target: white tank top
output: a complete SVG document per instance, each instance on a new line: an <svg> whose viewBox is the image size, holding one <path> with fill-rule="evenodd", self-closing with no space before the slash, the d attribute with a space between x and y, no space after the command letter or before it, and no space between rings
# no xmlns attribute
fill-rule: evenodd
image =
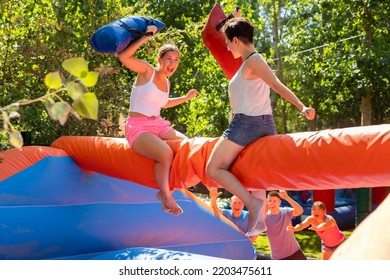
<svg viewBox="0 0 390 280"><path fill-rule="evenodd" d="M160 116L161 107L167 104L169 97L169 84L166 78L167 88L167 92L159 90L153 81L155 74L154 70L150 80L146 84L139 86L132 85L132 91L130 97L130 111L140 113L150 117L151 116Z"/></svg>
<svg viewBox="0 0 390 280"><path fill-rule="evenodd" d="M244 114L249 116L272 115L272 109L270 99L270 87L261 79L256 79L252 80L243 78L242 75L242 70L246 62L246 59L233 77L229 83L229 88L228 86L230 104L232 108L232 114ZM262 56L256 52L254 55Z"/></svg>

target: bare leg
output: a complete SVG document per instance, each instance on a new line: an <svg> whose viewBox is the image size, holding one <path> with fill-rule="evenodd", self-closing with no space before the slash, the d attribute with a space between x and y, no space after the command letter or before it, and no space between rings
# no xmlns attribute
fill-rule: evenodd
<svg viewBox="0 0 390 280"><path fill-rule="evenodd" d="M264 217L260 213L264 204L264 201L256 198L250 194L240 182L232 173L228 171L232 163L244 148L240 145L236 144L225 138L221 137L213 149L206 167L206 173L210 178L242 200L248 209L249 213L249 232L253 231L259 219Z"/></svg>
<svg viewBox="0 0 390 280"><path fill-rule="evenodd" d="M162 202L162 209L166 212L168 212L174 215L178 215L183 213L183 211L173 198L171 192L169 184L169 180L170 168L172 163L173 157L173 152L169 146L163 140L156 136L150 133L144 133L136 139L133 145L133 149L137 152L149 158L156 160L156 163L154 169L154 174L158 185L160 189L156 197ZM175 136L174 132L171 133Z"/></svg>
<svg viewBox="0 0 390 280"><path fill-rule="evenodd" d="M329 260L333 253L332 251L324 250L322 253L323 260Z"/></svg>
<svg viewBox="0 0 390 280"><path fill-rule="evenodd" d="M260 217L253 233L256 235L267 230L267 227L265 223L266 211L265 203L264 203L260 212L260 215L263 215L264 218L262 220ZM253 196L265 202L266 200L266 191L262 189L260 190L252 190L251 192Z"/></svg>

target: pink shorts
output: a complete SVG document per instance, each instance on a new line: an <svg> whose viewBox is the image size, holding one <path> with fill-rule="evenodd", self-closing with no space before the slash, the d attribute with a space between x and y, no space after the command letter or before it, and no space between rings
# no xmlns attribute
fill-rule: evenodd
<svg viewBox="0 0 390 280"><path fill-rule="evenodd" d="M160 115L156 117L129 117L125 125L125 132L126 138L131 148L136 139L143 133L148 132L160 137L170 131L174 129L170 127L170 122L161 118Z"/></svg>

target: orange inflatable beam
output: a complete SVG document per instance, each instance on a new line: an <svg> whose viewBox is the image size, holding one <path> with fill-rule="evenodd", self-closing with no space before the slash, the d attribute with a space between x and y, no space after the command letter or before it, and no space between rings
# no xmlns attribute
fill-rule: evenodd
<svg viewBox="0 0 390 280"><path fill-rule="evenodd" d="M318 190L369 187L378 187L390 185L390 125L357 127L310 132L268 136L258 140L245 148L232 165L230 169L248 189L255 189ZM52 146L64 150L84 169L127 180L157 189L153 171L155 162L136 153L130 149L125 139L84 136L65 136L56 140ZM217 187L217 185L205 175L205 165L218 138L193 138L185 140L168 142L175 154L171 170L171 187L176 188L186 188L195 185L200 182L209 187Z"/></svg>
<svg viewBox="0 0 390 280"><path fill-rule="evenodd" d="M201 33L203 41L205 45L209 50L216 60L228 78L230 80L234 75L240 67L242 62L241 58L235 59L231 53L227 48L224 36L221 30L217 31L216 27L227 17L218 3L216 3L213 8Z"/></svg>

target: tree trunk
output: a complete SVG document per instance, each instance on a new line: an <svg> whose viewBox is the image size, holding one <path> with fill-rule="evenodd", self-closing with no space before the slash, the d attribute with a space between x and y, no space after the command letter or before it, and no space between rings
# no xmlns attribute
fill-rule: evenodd
<svg viewBox="0 0 390 280"><path fill-rule="evenodd" d="M363 5L362 21L365 35L364 42L364 52L366 59L367 66L370 65L370 60L372 48L373 47L372 42L372 15L371 10L367 3ZM361 109L360 107L361 113L361 125L365 126L366 125L371 125L371 120L372 106L371 102L373 91L372 83L371 81L371 77L368 72L366 78L369 81L368 84L365 95L362 98Z"/></svg>
<svg viewBox="0 0 390 280"><path fill-rule="evenodd" d="M355 222L356 226L367 217L372 210L372 188L362 188L357 190L357 201L356 218ZM372 14L369 6L366 2L362 9L362 19L363 27L365 35L364 46L364 52L366 59L366 66L370 65L370 55L372 48ZM367 75L368 85L365 93L362 98L361 103L360 109L361 113L361 125L364 126L371 125L371 120L372 106L371 102L373 91L372 83L371 78L367 70Z"/></svg>
<svg viewBox="0 0 390 280"><path fill-rule="evenodd" d="M276 73L279 79L283 84L284 82L283 71L283 63L281 55L279 45L280 47L279 28L279 15L280 11L279 2L280 1L272 0L273 13L272 18L273 16L273 45L275 53L276 69ZM283 133L287 133L287 125L286 108L285 101L281 99L281 105L280 105L282 121L283 129Z"/></svg>
<svg viewBox="0 0 390 280"><path fill-rule="evenodd" d="M367 90L365 95L362 97L360 110L361 112L361 125L364 126L371 125L371 119L372 107L371 103L372 95L372 87L370 86Z"/></svg>

